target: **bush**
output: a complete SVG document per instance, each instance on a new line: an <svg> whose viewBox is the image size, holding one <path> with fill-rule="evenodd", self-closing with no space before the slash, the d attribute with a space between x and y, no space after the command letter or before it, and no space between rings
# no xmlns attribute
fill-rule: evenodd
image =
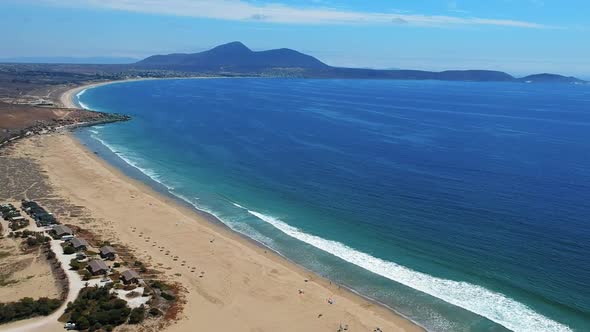
<svg viewBox="0 0 590 332"><path fill-rule="evenodd" d="M117 268L121 266L122 265L118 262L115 262L113 265L114 268Z"/></svg>
<svg viewBox="0 0 590 332"><path fill-rule="evenodd" d="M166 290L170 288L169 286L158 280L156 280L151 283L151 287L154 288L162 290Z"/></svg>
<svg viewBox="0 0 590 332"><path fill-rule="evenodd" d="M129 324L138 324L140 323L144 320L145 316L145 309L143 305L139 307L132 309L130 314L129 317Z"/></svg>
<svg viewBox="0 0 590 332"><path fill-rule="evenodd" d="M67 307L66 312L69 316L69 321L75 323L80 330L87 329L90 331L94 331L102 329L107 330L108 325L111 329L126 322L130 316L131 310L127 305L126 301L119 299L114 295L110 293L110 286L98 287L88 287L83 289L77 299L72 304ZM139 312L134 315L139 319Z"/></svg>
<svg viewBox="0 0 590 332"><path fill-rule="evenodd" d="M83 317L79 317L79 319L75 321L75 322L77 329L82 330L88 329L90 326L90 324L87 318L82 316Z"/></svg>
<svg viewBox="0 0 590 332"><path fill-rule="evenodd" d="M76 270L76 271L81 269L82 267L82 265L77 259L73 258L75 259L71 259L70 264L69 264L72 270Z"/></svg>
<svg viewBox="0 0 590 332"><path fill-rule="evenodd" d="M162 292L161 294L162 298L166 299L164 300L172 301L176 299L176 297L172 294L166 292Z"/></svg>
<svg viewBox="0 0 590 332"><path fill-rule="evenodd" d="M150 308L149 313L151 316L156 317L156 316L160 316L162 313L159 309L155 308Z"/></svg>
<svg viewBox="0 0 590 332"><path fill-rule="evenodd" d="M63 252L67 255L74 254L76 251L72 246L68 245L69 246L64 247Z"/></svg>
<svg viewBox="0 0 590 332"><path fill-rule="evenodd" d="M26 242L29 247L32 247L37 245L38 243L37 239L33 237L28 237L30 238L27 238Z"/></svg>
<svg viewBox="0 0 590 332"><path fill-rule="evenodd" d="M24 298L16 302L4 303L0 303L0 323L4 323L12 321L19 320L41 315L46 316L57 309L61 303L58 299L41 298L37 300L33 300L32 298Z"/></svg>

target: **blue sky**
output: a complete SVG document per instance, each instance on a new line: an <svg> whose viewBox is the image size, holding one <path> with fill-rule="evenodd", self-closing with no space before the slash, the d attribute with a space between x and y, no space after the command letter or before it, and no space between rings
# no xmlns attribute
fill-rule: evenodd
<svg viewBox="0 0 590 332"><path fill-rule="evenodd" d="M0 5L0 57L41 56L122 56L141 57L161 53L201 51L222 43L239 40L255 50L288 47L310 54L331 65L380 68L404 68L434 70L475 68L501 70L518 75L539 72L551 72L590 77L590 0L458 0L404 1L384 0L270 0L123 0L1 0Z"/></svg>

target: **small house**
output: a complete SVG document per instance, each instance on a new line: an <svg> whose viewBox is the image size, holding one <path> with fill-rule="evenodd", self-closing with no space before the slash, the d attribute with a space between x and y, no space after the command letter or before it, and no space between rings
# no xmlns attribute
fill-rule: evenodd
<svg viewBox="0 0 590 332"><path fill-rule="evenodd" d="M87 267L89 271L92 275L99 275L107 273L109 269L105 262L101 260L93 260L89 262Z"/></svg>
<svg viewBox="0 0 590 332"><path fill-rule="evenodd" d="M87 241L83 239L79 238L73 238L70 242L70 244L74 249L78 251L82 250L86 250L88 247L89 246Z"/></svg>
<svg viewBox="0 0 590 332"><path fill-rule="evenodd" d="M116 255L116 252L114 248L110 246L104 246L99 249L100 254L100 257L104 259L114 260Z"/></svg>
<svg viewBox="0 0 590 332"><path fill-rule="evenodd" d="M60 225L53 227L52 232L59 238L61 238L66 235L73 235L73 232L69 227L61 225Z"/></svg>
<svg viewBox="0 0 590 332"><path fill-rule="evenodd" d="M120 274L120 279L123 283L128 284L134 283L138 283L140 278L139 274L133 270L127 270Z"/></svg>

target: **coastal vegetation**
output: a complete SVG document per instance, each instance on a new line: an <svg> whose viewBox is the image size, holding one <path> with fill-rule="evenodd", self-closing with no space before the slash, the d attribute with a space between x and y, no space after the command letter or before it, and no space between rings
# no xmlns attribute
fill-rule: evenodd
<svg viewBox="0 0 590 332"><path fill-rule="evenodd" d="M103 329L108 331L126 322L132 310L128 307L126 302L111 293L111 287L107 286L101 287L88 287L83 289L77 299L72 303L68 303L66 310L67 321L76 324L77 329L93 331ZM139 318L139 313L134 313L134 321Z"/></svg>
<svg viewBox="0 0 590 332"><path fill-rule="evenodd" d="M57 309L61 305L61 301L58 299L50 299L45 297L35 300L29 297L26 297L18 301L6 303L0 303L0 323L5 323L13 321L25 319L37 316L44 316L48 315Z"/></svg>
<svg viewBox="0 0 590 332"><path fill-rule="evenodd" d="M69 255L73 254L77 251L71 246L65 246L63 249L64 254Z"/></svg>
<svg viewBox="0 0 590 332"><path fill-rule="evenodd" d="M129 317L129 324L138 324L144 321L146 311L144 306L142 304L142 306L132 309L130 314Z"/></svg>

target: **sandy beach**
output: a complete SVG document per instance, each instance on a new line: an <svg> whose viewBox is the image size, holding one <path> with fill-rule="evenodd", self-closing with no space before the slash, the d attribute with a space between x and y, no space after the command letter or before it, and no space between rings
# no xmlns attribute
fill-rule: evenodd
<svg viewBox="0 0 590 332"><path fill-rule="evenodd" d="M144 80L151 80L148 78L142 78L140 79L132 79L117 81L112 81L98 82L84 85L69 89L67 89L61 94L59 98L59 102L63 107L70 108L77 108L78 106L74 103L74 99L77 94L82 91L89 88L96 87L109 84L114 84L124 82Z"/></svg>
<svg viewBox="0 0 590 332"><path fill-rule="evenodd" d="M164 273L166 279L179 282L186 289L185 296L186 303L181 319L166 329L172 331L335 331L346 324L349 331L372 331L378 327L385 331L423 331L417 325L387 309L315 275L214 222L210 218L157 193L142 183L129 178L88 150L69 133L61 133L34 137L18 142L14 153L25 158L30 158L39 165L55 195L72 205L85 208L92 219L65 215L60 217L63 222L83 227L92 231L103 239L129 247L138 258ZM73 107L71 97L88 86L67 91L60 99L64 106Z"/></svg>

